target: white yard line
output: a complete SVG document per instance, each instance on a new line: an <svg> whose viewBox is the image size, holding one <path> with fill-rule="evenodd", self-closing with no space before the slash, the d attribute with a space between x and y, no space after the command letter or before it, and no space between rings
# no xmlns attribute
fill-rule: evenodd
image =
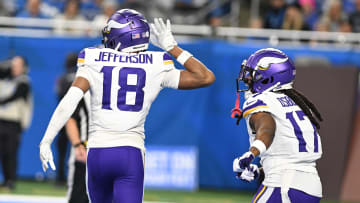
<svg viewBox="0 0 360 203"><path fill-rule="evenodd" d="M55 203L67 203L66 198L64 197L43 196L33 195L1 195L0 193L0 203L50 203L48 202ZM164 202L146 201L142 202L145 203L172 203L170 202Z"/></svg>

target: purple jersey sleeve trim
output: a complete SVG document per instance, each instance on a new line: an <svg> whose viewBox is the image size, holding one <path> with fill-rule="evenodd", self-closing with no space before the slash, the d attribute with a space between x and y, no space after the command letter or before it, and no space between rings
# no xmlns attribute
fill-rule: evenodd
<svg viewBox="0 0 360 203"><path fill-rule="evenodd" d="M171 60L172 60L171 56L169 54L165 53L164 52L163 59L164 61Z"/></svg>
<svg viewBox="0 0 360 203"><path fill-rule="evenodd" d="M257 100L255 101L246 101L245 103L246 107L244 107L243 112L245 112L256 107L261 106L266 106L268 105L261 100Z"/></svg>
<svg viewBox="0 0 360 203"><path fill-rule="evenodd" d="M84 50L80 51L80 53L78 55L78 59L84 59L85 57L85 50Z"/></svg>

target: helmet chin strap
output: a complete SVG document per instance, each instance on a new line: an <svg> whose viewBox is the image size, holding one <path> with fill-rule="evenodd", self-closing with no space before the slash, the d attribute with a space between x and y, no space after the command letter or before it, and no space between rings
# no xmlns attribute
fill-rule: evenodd
<svg viewBox="0 0 360 203"><path fill-rule="evenodd" d="M270 87L264 91L262 92L269 92L275 90L277 87L278 89L278 87L280 84L280 82L277 82L277 83Z"/></svg>
<svg viewBox="0 0 360 203"><path fill-rule="evenodd" d="M278 82L272 86L264 91L263 92L277 91L286 89L290 89L294 88L292 86L293 82L291 82L286 84L280 85L280 82Z"/></svg>
<svg viewBox="0 0 360 203"><path fill-rule="evenodd" d="M121 42L119 42L115 48L115 50L120 51L122 50L119 50L120 46L121 46Z"/></svg>
<svg viewBox="0 0 360 203"><path fill-rule="evenodd" d="M287 89L292 89L293 88L292 84L294 83L292 82L282 85L278 85L272 89L274 90L272 91L277 91Z"/></svg>

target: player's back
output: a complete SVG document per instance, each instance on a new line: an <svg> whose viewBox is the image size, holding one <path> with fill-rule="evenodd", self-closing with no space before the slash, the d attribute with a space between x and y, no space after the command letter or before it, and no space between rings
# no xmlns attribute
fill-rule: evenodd
<svg viewBox="0 0 360 203"><path fill-rule="evenodd" d="M249 118L248 114L262 111L271 113L276 123L276 129L274 138L272 143L266 152L261 157L263 166L267 169L270 168L277 171L286 168L290 169L291 168L299 170L312 171L315 165L315 161L321 157L322 151L320 138L314 126L306 115L296 103L289 97L281 93L266 92L261 94L255 95L247 100L244 105L244 116L247 120L247 124L249 125ZM255 135L250 130L249 133L252 141Z"/></svg>
<svg viewBox="0 0 360 203"><path fill-rule="evenodd" d="M144 136L144 124L151 105L162 88L165 87L177 88L179 79L180 72L175 69L171 57L164 52L153 52L125 53L106 48L88 48L80 52L78 60L79 70L77 76L83 76L90 82L91 104L91 119L90 128L89 147L107 147L127 145L143 148Z"/></svg>
<svg viewBox="0 0 360 203"><path fill-rule="evenodd" d="M276 126L275 135L271 144L265 152L261 156L261 163L266 175L263 185L278 187L286 186L300 190L316 196L322 196L321 189L321 183L316 168L316 160L320 158L322 154L322 150L320 137L317 132L315 126L311 123L309 119L297 104L289 97L281 93L265 92L253 96L244 102L244 116L247 122L250 138L250 143L254 142L255 136L250 127L249 121L251 113L260 112L269 112L275 120Z"/></svg>

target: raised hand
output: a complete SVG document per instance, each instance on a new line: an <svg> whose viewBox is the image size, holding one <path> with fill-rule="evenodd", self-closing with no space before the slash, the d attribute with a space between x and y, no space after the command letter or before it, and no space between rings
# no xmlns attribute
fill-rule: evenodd
<svg viewBox="0 0 360 203"><path fill-rule="evenodd" d="M166 24L166 26L162 18L155 18L153 24L150 24L150 42L154 45L166 51L169 51L174 48L177 44L177 43L174 38L171 31L171 24L169 19L167 19Z"/></svg>

